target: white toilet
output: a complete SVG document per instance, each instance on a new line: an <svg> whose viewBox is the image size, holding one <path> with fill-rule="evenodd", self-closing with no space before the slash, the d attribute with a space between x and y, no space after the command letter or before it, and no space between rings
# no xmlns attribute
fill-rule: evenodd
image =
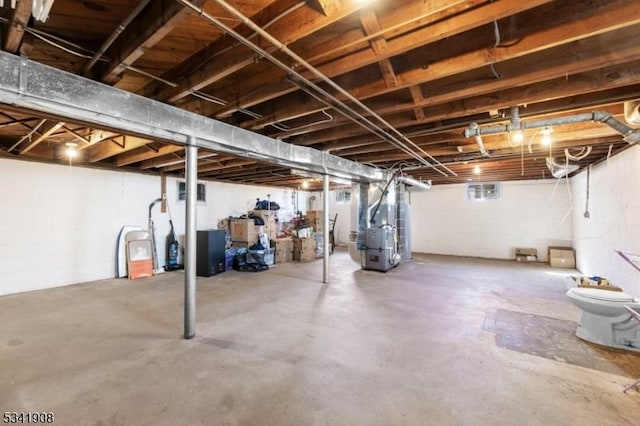
<svg viewBox="0 0 640 426"><path fill-rule="evenodd" d="M566 294L574 304L582 310L582 314L577 329L576 335L583 340L610 347L640 352L640 323L633 318L623 307L626 305L640 310L640 301L623 292L588 288L580 288L576 287L570 289Z"/></svg>

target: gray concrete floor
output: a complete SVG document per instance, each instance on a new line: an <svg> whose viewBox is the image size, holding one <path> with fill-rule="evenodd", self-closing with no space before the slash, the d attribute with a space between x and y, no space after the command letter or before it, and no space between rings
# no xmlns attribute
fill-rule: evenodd
<svg viewBox="0 0 640 426"><path fill-rule="evenodd" d="M424 255L385 274L360 270L343 251L332 255L331 284L322 285L322 262L283 264L263 273L226 273L210 278L198 278L197 338L182 341L183 274L178 271L136 281L110 280L0 297L0 411L52 411L59 425L565 425L638 425L640 421L640 392L621 393L640 368L640 358L623 352L609 351L581 342L570 333L553 337L555 343L526 344L550 324L574 326L579 314L564 295L568 281L565 272L545 265ZM553 352L572 345L583 350L570 362ZM528 324L510 328L509 318L518 318ZM507 325L501 339L491 326ZM515 340L518 350L507 348Z"/></svg>

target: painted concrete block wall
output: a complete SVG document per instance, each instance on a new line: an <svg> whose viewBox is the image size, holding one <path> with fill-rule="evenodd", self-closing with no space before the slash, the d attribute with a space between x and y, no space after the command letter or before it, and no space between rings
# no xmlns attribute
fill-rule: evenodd
<svg viewBox="0 0 640 426"><path fill-rule="evenodd" d="M293 190L269 187L244 185L205 181L200 181L206 185L206 202L197 202L198 229L216 229L219 220L232 216L240 216L255 208L257 199L264 200L270 199L272 202L276 202L280 207L277 213L279 220L286 221L290 220L295 214L294 205L292 198ZM178 234L183 235L185 228L185 212L186 206L184 201L178 201L178 185L179 179L169 178L167 182L167 196L171 203L171 212L174 217L174 225ZM168 217L166 223L166 231L163 235L168 233ZM300 195L301 200L307 196L305 192Z"/></svg>
<svg viewBox="0 0 640 426"><path fill-rule="evenodd" d="M334 232L335 245L347 246L349 241L349 234L351 230L351 203L340 203L336 202L335 191L330 191L329 204L329 210L331 219L337 216ZM323 206L323 196L322 192L313 192L309 195L315 198L312 203L313 209L322 210Z"/></svg>
<svg viewBox="0 0 640 426"><path fill-rule="evenodd" d="M64 166L0 159L0 185L2 189L0 213L0 294L5 294L51 287L112 277L115 275L115 246L118 233L123 225L141 224L146 227L148 202L159 193L159 181L157 177Z"/></svg>
<svg viewBox="0 0 640 426"><path fill-rule="evenodd" d="M574 177L572 182L574 206L573 213L573 245L576 250L577 264L579 270L586 275L604 276L633 296L640 297L640 273L620 257L615 250L623 250L640 255L640 147L635 146L613 157L607 162L592 166L590 180L589 219L585 218L587 173L583 172Z"/></svg>
<svg viewBox="0 0 640 426"><path fill-rule="evenodd" d="M117 236L123 225L139 225L146 229L148 225L148 205L160 195L160 180L158 176L20 161L0 158L0 294L8 294L115 277L115 253ZM266 199L267 194L283 208L280 214L285 216L293 214L291 191L273 188L207 182L207 202L197 204L197 229L217 228L218 220L234 213L245 213L255 206L256 198ZM167 182L167 195L176 230L182 240L184 232L185 202L177 200L177 179L169 178ZM159 266L164 266L166 236L169 232L169 213L161 213L159 204L152 209L152 219L155 225Z"/></svg>
<svg viewBox="0 0 640 426"><path fill-rule="evenodd" d="M411 237L414 252L506 259L514 259L516 247L529 247L538 249L538 261L547 261L547 247L551 245L566 246L571 245L571 230L570 197L564 180L556 186L557 180L541 180L537 181L502 182L502 196L499 200L467 201L466 185L462 184L434 186L430 191L411 193L410 197L412 228Z"/></svg>

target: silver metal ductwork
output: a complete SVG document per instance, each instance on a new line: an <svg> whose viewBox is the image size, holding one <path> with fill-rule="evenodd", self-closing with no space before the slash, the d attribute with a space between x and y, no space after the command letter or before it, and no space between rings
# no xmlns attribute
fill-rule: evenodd
<svg viewBox="0 0 640 426"><path fill-rule="evenodd" d="M631 101L624 102L624 107L625 121L631 125L640 126L640 100L635 100Z"/></svg>
<svg viewBox="0 0 640 426"><path fill-rule="evenodd" d="M470 129L476 132L473 136L479 149L480 153L484 156L489 157L489 154L486 150L483 143L482 137L479 131L479 127L477 123L473 122L469 125L469 129Z"/></svg>
<svg viewBox="0 0 640 426"><path fill-rule="evenodd" d="M546 160L546 164L550 171L553 177L557 178L561 178L579 169L579 165L575 164L560 164L556 162L553 158L547 156Z"/></svg>
<svg viewBox="0 0 640 426"><path fill-rule="evenodd" d="M476 123L471 123L463 132L464 137L473 137L490 134L506 133L515 130L519 130L543 128L558 125L595 121L606 125L620 134L625 142L632 144L640 142L640 129L635 129L623 123L607 112L603 111L593 111L595 112L579 114L551 119L532 120L527 122L521 121L519 129L514 129L511 124L497 125L481 128L478 127Z"/></svg>
<svg viewBox="0 0 640 426"><path fill-rule="evenodd" d="M431 189L432 185L431 180L424 181L420 181L415 179L408 176L400 175L402 176L397 177L396 180L398 184L406 184L408 187L405 189L412 191L418 190L419 191L427 190Z"/></svg>

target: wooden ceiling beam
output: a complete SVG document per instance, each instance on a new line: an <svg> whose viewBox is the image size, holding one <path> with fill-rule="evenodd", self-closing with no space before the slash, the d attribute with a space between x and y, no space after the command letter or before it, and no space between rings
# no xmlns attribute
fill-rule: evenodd
<svg viewBox="0 0 640 426"><path fill-rule="evenodd" d="M33 117L28 117L30 118L17 119L11 118L10 121L0 123L0 128L8 127L17 125L21 125L38 120L37 118ZM30 125L28 129L31 129Z"/></svg>
<svg viewBox="0 0 640 426"><path fill-rule="evenodd" d="M63 130L67 133L73 136L74 138L79 140L87 145L91 143L89 139L79 133L75 130L72 129L65 125L64 127L63 125Z"/></svg>
<svg viewBox="0 0 640 426"><path fill-rule="evenodd" d="M412 96L414 107L415 105L414 112L417 121L421 122L425 120L426 118L423 108L420 106L425 100L421 89L419 85L410 86L410 92Z"/></svg>
<svg viewBox="0 0 640 426"><path fill-rule="evenodd" d="M15 9L12 10L10 19L7 24L7 28L4 32L3 45L4 50L11 53L17 53L23 39L32 11L32 2L22 0L17 3Z"/></svg>
<svg viewBox="0 0 640 426"><path fill-rule="evenodd" d="M597 37L597 39L580 42L575 42L564 48L553 48L554 52L547 52L520 59L510 67L515 70L504 74L500 79L480 80L470 88L468 80L462 79L455 83L445 84L433 82L434 90L423 105L438 105L469 98L470 89L474 95L480 95L508 90L514 87L524 86L530 83L537 83L556 79L569 78L574 74L587 73L597 74L597 69L609 66L623 66L628 63L640 60L640 46L633 42L634 36L640 37L640 25L619 33L615 33ZM376 83L377 89L371 88L371 96L378 90L386 91L384 85ZM525 96L520 102L513 98L512 105L529 103L529 99ZM616 80L616 74L605 74L599 79L609 79ZM621 51L611 52L610 43L617 44ZM577 59L567 62L566 57L568 52ZM412 83L417 84L427 82L419 78ZM305 137L314 129L308 128ZM337 131L334 123L331 131ZM433 119L427 114L428 120ZM289 139L289 143L296 140ZM621 78L621 84L625 79Z"/></svg>
<svg viewBox="0 0 640 426"><path fill-rule="evenodd" d="M151 159L143 161L140 166L141 169L160 168L164 172L169 172L179 170L185 168L185 159L183 155L179 155L177 151L176 152ZM198 155L198 166L209 164L205 159L218 156L219 154L208 151L199 150Z"/></svg>
<svg viewBox="0 0 640 426"><path fill-rule="evenodd" d="M356 83L344 88L363 100L420 84L467 72L472 69L481 69L493 64L516 60L527 56L532 57L538 53L546 59L552 59L561 67L566 75L567 52L571 52L579 60L595 50L599 50L602 55L611 54L614 48L622 54L612 55L614 59L631 58L632 54L624 50L623 46L616 45L617 40L612 40L609 46L588 40L613 29L621 29L615 34L623 34L621 38L637 36L636 24L640 23L640 16L631 13L636 7L635 2L630 0L620 0L616 2L610 2L589 12L582 20L567 24L561 21L561 17L555 17L559 22L555 23L547 19L545 29L529 34L524 33L518 34L522 39L519 43L506 47L488 48L475 51L432 63L426 68L420 62L413 67L398 74L399 86L389 89L384 82L375 81L371 83L357 84L363 79L353 79ZM286 110L272 112L270 116L278 117L279 121L287 121L287 111L296 111L297 116L309 107L298 101L296 105L289 102ZM599 63L590 67L585 64L582 69L572 64L576 73L607 64ZM517 79L505 87L526 84L527 80ZM469 83L464 81L464 96L468 96ZM537 68L549 68L547 64L534 62ZM557 55L550 58L545 49L549 49ZM605 44L610 36L606 33L602 38ZM607 13L608 20L601 19L601 13ZM496 81L505 81L507 74L505 70L502 78ZM535 81L554 78L550 77L539 77ZM623 28L628 28L631 34L625 35ZM251 121L242 125L251 127ZM343 95L337 97L342 100L346 100ZM317 109L314 104L310 111ZM626 45L631 44L626 39ZM429 99L433 99L431 93Z"/></svg>
<svg viewBox="0 0 640 426"><path fill-rule="evenodd" d="M381 30L377 35L384 36L387 40L395 38L436 22L453 19L465 12L487 3L487 0L433 0L427 1L397 0L391 10L385 10L384 13L379 13ZM339 57L356 52L369 46L370 36L363 37L360 29L354 29L350 31L341 31L338 37L333 37L325 42L310 46L292 46L298 51L304 51L307 61L315 65L319 65L334 60Z"/></svg>
<svg viewBox="0 0 640 426"><path fill-rule="evenodd" d="M110 62L100 70L101 75L99 79L107 84L116 84L122 73L148 50L158 43L189 15L193 14L192 11L174 0L155 0L150 3L127 27L105 54L106 57L111 58ZM205 0L191 0L193 4L201 5Z"/></svg>
<svg viewBox="0 0 640 426"><path fill-rule="evenodd" d="M366 49L355 54L317 66L318 70L330 78L349 72L404 53L416 48L469 30L492 22L515 13L519 13L549 2L551 0L538 0L527 2L523 2L515 0L507 0L488 4L469 11L456 17L454 21L450 20L435 23L417 31L412 32L403 37L399 37L389 42L387 51L381 57L370 49ZM298 89L288 84L279 83L242 96L224 108L216 108L215 117L222 118L241 108L245 108L292 92ZM303 72L308 78L315 79L309 72Z"/></svg>
<svg viewBox="0 0 640 426"><path fill-rule="evenodd" d="M214 171L223 170L230 168L233 168L257 164L255 160L250 160L244 159L234 158L224 161L220 161L215 164L204 165L198 168L198 173L206 173Z"/></svg>
<svg viewBox="0 0 640 426"><path fill-rule="evenodd" d="M427 98L421 104L425 109L426 118L423 123L446 120L462 116L469 116L492 110L498 110L525 104L530 108L537 103L543 103L543 108L558 110L572 108L580 104L589 104L594 105L614 99L619 101L638 96L634 83L640 81L640 61L637 61L558 78L528 85L502 90L499 96L483 95L433 105L431 100ZM345 119L337 118L330 126L323 124L312 126L294 134L304 134L304 140L319 142L335 139L342 131L352 135L366 135L367 131L355 127ZM404 124L388 117L394 113L412 109L413 105L408 103L397 105L376 107L370 103L381 115L388 118L394 126L400 128L413 124L404 119ZM281 132L273 136L286 138L289 132ZM557 100L557 105L553 107L549 100ZM289 141L302 142L301 137ZM625 87L632 86L625 95Z"/></svg>
<svg viewBox="0 0 640 426"><path fill-rule="evenodd" d="M256 59L256 54L244 45L228 50L211 60L203 64L196 70L190 73L183 81L177 82L178 86L174 88L166 88L159 93L157 98L166 102L173 103L189 95L192 91L199 90L236 72L253 63ZM344 3L340 2L331 8L332 13L324 15L309 7L297 8L280 20L269 26L269 33L284 44L290 44L300 39L332 24L357 11L366 5L355 2ZM272 53L278 49L274 46L264 46L266 51Z"/></svg>
<svg viewBox="0 0 640 426"><path fill-rule="evenodd" d="M116 156L143 146L151 142L151 140L128 135L124 135L114 140L109 139L97 144L92 145L89 149L88 160L91 164L100 161Z"/></svg>
<svg viewBox="0 0 640 426"><path fill-rule="evenodd" d="M66 124L63 122L59 122L55 123L51 122L48 124L48 128L41 129L41 134L35 139L27 146L20 151L20 155L28 153L31 150L50 137Z"/></svg>
<svg viewBox="0 0 640 426"><path fill-rule="evenodd" d="M120 155L115 160L115 165L118 167L140 162L170 154L184 151L184 147L173 145L163 145L153 150L149 144L144 146Z"/></svg>
<svg viewBox="0 0 640 426"><path fill-rule="evenodd" d="M381 31L381 27L375 12L369 10L361 12L360 19L364 32L368 36L382 32ZM390 60L389 58L384 57L378 63L382 75L387 87L396 87L398 83L396 75ZM382 57L388 50L387 40L382 35L380 36L369 40L371 48L376 55Z"/></svg>

